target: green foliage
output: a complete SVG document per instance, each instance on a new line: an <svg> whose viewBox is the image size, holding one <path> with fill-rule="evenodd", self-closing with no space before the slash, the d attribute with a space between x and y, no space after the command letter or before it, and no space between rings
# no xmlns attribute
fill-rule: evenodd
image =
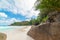
<svg viewBox="0 0 60 40"><path fill-rule="evenodd" d="M15 22L12 24L10 25L15 26L23 26L30 25L29 21L24 21L20 22Z"/></svg>
<svg viewBox="0 0 60 40"><path fill-rule="evenodd" d="M37 0L36 5L37 3L36 8L36 10L40 10L39 16L36 18L39 19L40 24L41 22L45 22L48 18L48 13L55 11L59 11L60 13L60 0Z"/></svg>
<svg viewBox="0 0 60 40"><path fill-rule="evenodd" d="M45 22L48 18L49 17L45 14L38 14L41 16L39 16L35 19L31 19L29 23L31 24L29 25L36 25L37 23L37 25L41 23L41 22Z"/></svg>
<svg viewBox="0 0 60 40"><path fill-rule="evenodd" d="M60 12L60 0L37 0L35 4L38 4L35 6L37 11L38 9L40 12L37 18L38 19L32 19L28 22L16 22L11 25L31 25L38 24L42 22L46 22L46 20L47 20L49 16L47 15L51 12L56 11Z"/></svg>
<svg viewBox="0 0 60 40"><path fill-rule="evenodd" d="M42 10L41 9L43 10L44 9L52 10L56 10L60 9L60 0L37 0L38 5L37 3L36 9ZM38 2L39 2L40 3L38 3Z"/></svg>
<svg viewBox="0 0 60 40"><path fill-rule="evenodd" d="M31 25L36 25L34 24L39 23L39 19L31 19L30 22Z"/></svg>

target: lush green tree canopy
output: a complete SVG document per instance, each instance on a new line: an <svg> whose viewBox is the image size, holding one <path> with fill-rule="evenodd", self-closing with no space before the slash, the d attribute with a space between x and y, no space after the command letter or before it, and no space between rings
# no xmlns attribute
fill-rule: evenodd
<svg viewBox="0 0 60 40"><path fill-rule="evenodd" d="M60 11L60 0L37 0L36 4L37 3L36 9L43 10L46 9L51 10L55 10ZM45 11L46 11L47 10L45 10Z"/></svg>
<svg viewBox="0 0 60 40"><path fill-rule="evenodd" d="M48 18L48 13L55 11L56 11L60 12L60 0L37 0L35 4L36 10L40 10L39 16L38 17L41 23L42 22L43 22L47 20Z"/></svg>

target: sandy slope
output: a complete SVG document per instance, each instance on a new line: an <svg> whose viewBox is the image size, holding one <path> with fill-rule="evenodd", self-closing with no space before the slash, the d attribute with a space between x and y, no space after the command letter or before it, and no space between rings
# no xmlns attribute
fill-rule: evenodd
<svg viewBox="0 0 60 40"><path fill-rule="evenodd" d="M8 30L2 33L8 34L7 35L7 40L34 40L32 38L27 35L27 33L31 27L30 25L29 27L27 26L25 27L20 29Z"/></svg>

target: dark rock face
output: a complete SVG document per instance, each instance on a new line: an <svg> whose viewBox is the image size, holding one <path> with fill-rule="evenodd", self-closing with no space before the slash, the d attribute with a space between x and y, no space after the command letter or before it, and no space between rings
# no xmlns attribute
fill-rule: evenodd
<svg viewBox="0 0 60 40"><path fill-rule="evenodd" d="M50 22L60 22L60 12L54 11L56 12L52 12L48 14L48 18L49 17L47 21Z"/></svg>
<svg viewBox="0 0 60 40"><path fill-rule="evenodd" d="M0 33L0 40L6 40L7 36L6 34L2 33Z"/></svg>
<svg viewBox="0 0 60 40"><path fill-rule="evenodd" d="M60 22L55 22L51 23L48 23L36 26L32 26L29 32L28 31L28 35L32 37L33 39L38 40L60 40Z"/></svg>
<svg viewBox="0 0 60 40"><path fill-rule="evenodd" d="M34 25L39 25L39 23L35 23Z"/></svg>

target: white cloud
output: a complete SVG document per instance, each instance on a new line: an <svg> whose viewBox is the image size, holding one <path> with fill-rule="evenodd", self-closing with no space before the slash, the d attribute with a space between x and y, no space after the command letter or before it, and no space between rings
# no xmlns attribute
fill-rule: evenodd
<svg viewBox="0 0 60 40"><path fill-rule="evenodd" d="M36 1L37 0L23 0L17 3L16 4L19 9L20 7L19 11L20 10L19 12L21 13L18 13L26 17L27 18L31 18L33 16L37 16L39 11L35 11L33 8L34 4ZM19 4L20 4L20 5L19 6Z"/></svg>
<svg viewBox="0 0 60 40"><path fill-rule="evenodd" d="M15 18L11 18L11 20L9 21L14 22L19 22L22 21Z"/></svg>
<svg viewBox="0 0 60 40"><path fill-rule="evenodd" d="M29 14L25 17L28 18L32 18L33 16L37 17L39 13L39 11L36 11L32 9L33 10L31 10L28 12L26 13Z"/></svg>
<svg viewBox="0 0 60 40"><path fill-rule="evenodd" d="M5 13L1 12L0 13L0 17L8 18L7 17L7 15Z"/></svg>
<svg viewBox="0 0 60 40"><path fill-rule="evenodd" d="M22 21L14 18L9 18L11 19L1 20L0 21L0 25L9 25L15 22L18 22Z"/></svg>
<svg viewBox="0 0 60 40"><path fill-rule="evenodd" d="M39 13L33 10L35 9L32 9L34 5L34 2L35 4L36 0L2 0L0 3L0 8L4 8L8 11L10 11L14 13L15 14L19 14L26 17L32 17L33 15L37 16L38 14ZM28 11L29 11L29 12L28 13Z"/></svg>
<svg viewBox="0 0 60 40"><path fill-rule="evenodd" d="M35 0L0 0L0 8L6 10L4 11L9 11L15 13L13 14L18 14L24 16L26 16L24 17L28 19L25 19L29 21L33 16L37 17L39 12L40 11L36 11L32 8L35 8L33 7L35 2L37 1ZM4 24L3 23L7 24L11 24L11 23L20 21L22 21L14 18L10 18L12 19L6 19L7 20L3 19L5 20L0 20L0 24ZM1 13L0 11L0 17L5 17L6 18L8 16L4 13Z"/></svg>

